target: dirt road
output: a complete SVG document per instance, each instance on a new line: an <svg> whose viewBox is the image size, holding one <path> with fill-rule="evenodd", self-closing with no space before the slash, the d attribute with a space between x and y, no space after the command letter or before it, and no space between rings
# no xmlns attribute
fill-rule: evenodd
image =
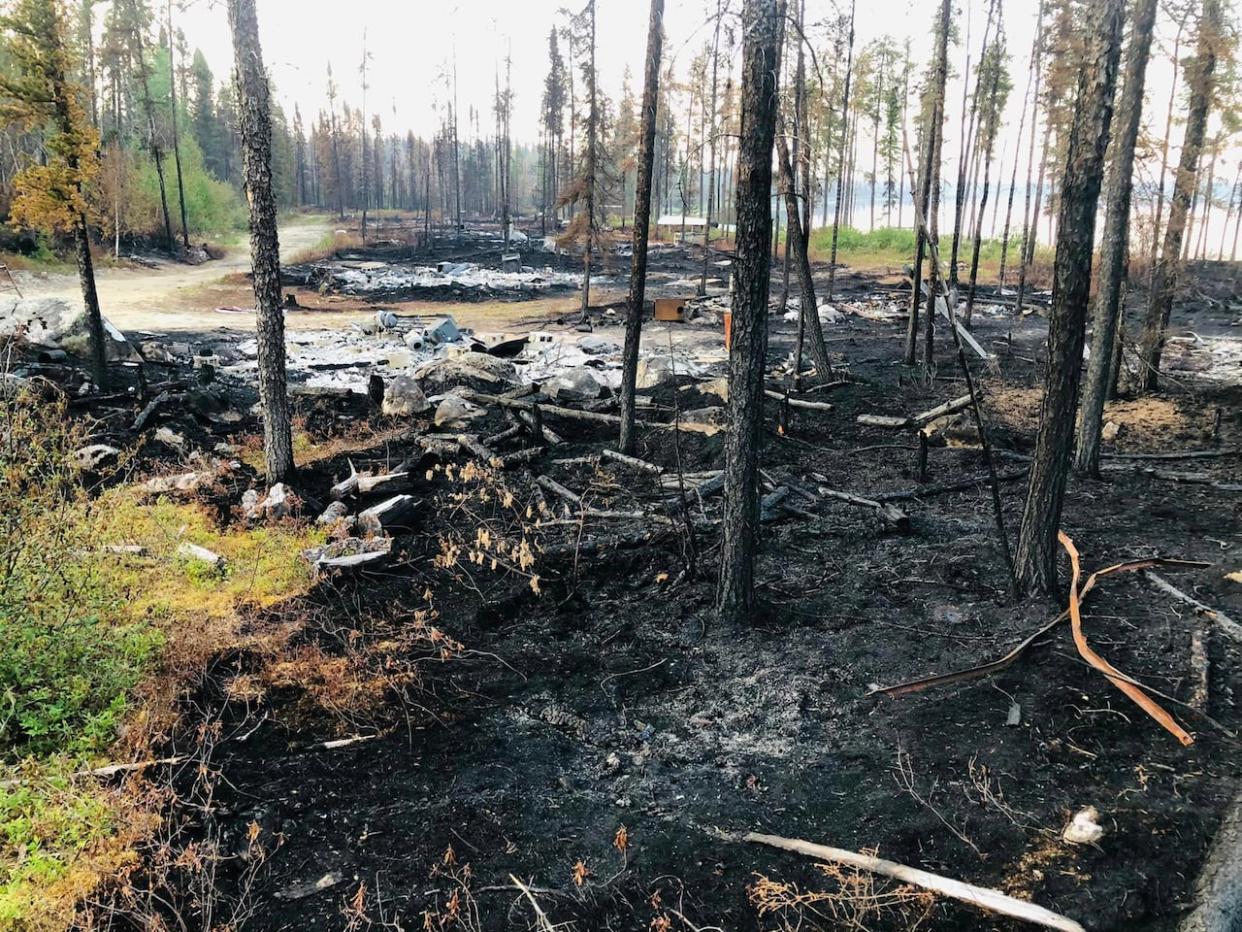
<svg viewBox="0 0 1242 932"><path fill-rule="evenodd" d="M194 267L169 262L157 268L105 268L97 271L97 287L103 312L120 330L204 330L225 326L238 329L253 329L253 314L222 315L214 307L236 305L249 308L254 304L248 286L228 279L250 270L249 247L244 243L229 251L225 258ZM15 277L24 295L31 297L54 297L80 303L81 295L76 274L16 272ZM282 225L280 231L281 253L283 260L318 244L333 227L329 219L313 217Z"/></svg>

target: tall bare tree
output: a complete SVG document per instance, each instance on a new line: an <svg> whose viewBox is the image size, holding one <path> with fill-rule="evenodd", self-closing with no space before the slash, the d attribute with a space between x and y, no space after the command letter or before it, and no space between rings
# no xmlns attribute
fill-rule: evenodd
<svg viewBox="0 0 1242 932"><path fill-rule="evenodd" d="M815 361L817 378L822 381L828 381L831 370L819 316L808 251L808 234L804 224L805 216L799 204L794 185L790 150L783 125L777 137L779 178L785 200L787 223L786 232L787 254L791 256L797 272L801 294L798 339L795 354L795 386L799 383L803 345L806 334L810 333L812 357Z"/></svg>
<svg viewBox="0 0 1242 932"><path fill-rule="evenodd" d="M642 103L640 139L632 236L632 254L621 392L621 418L619 446L622 453L632 454L635 442L635 402L636 376L645 301L645 286L652 194L652 185L663 32L662 24L664 0L651 0Z"/></svg>
<svg viewBox="0 0 1242 932"><path fill-rule="evenodd" d="M754 567L759 526L758 467L763 405L763 385L767 340L767 322L770 269L772 152L777 108L778 28L782 13L775 0L745 0L743 11L742 114L737 168L735 282L731 347L729 362L728 432L724 476L724 525L716 605L720 621L740 625L751 617L754 595Z"/></svg>
<svg viewBox="0 0 1242 932"><path fill-rule="evenodd" d="M228 15L234 50L239 124L242 140L243 170L250 215L250 245L257 313L258 371L260 401L263 415L266 476L269 484L289 479L294 469L287 384L284 327L281 305L279 258L276 204L272 186L270 89L262 58L254 0L228 0Z"/></svg>
<svg viewBox="0 0 1242 932"><path fill-rule="evenodd" d="M925 131L925 143L928 148L925 187L928 193L924 208L927 221L927 235L939 245L939 209L945 101L948 67L948 48L951 25L951 6L949 0L944 0L938 22L937 49L933 71L928 125ZM933 258L930 269L928 292L924 315L923 367L929 375L934 367L934 339L936 302L938 298L938 283L943 270Z"/></svg>
<svg viewBox="0 0 1242 932"><path fill-rule="evenodd" d="M1186 67L1186 78L1190 96L1185 135L1169 208L1169 216L1160 257L1153 270L1153 278L1146 318L1141 339L1141 385L1145 391L1154 391L1158 386L1162 351L1180 271L1180 255L1187 218L1196 187L1200 157L1203 149L1208 115L1212 102L1218 43L1221 39L1221 0L1203 0L1196 55Z"/></svg>
<svg viewBox="0 0 1242 932"><path fill-rule="evenodd" d="M85 189L98 171L98 134L88 121L77 86L71 77L74 64L70 45L68 17L63 0L15 0L0 17L0 29L9 34L3 52L12 69L0 73L0 113L10 125L51 126L52 132L45 141L46 153L43 164L29 166L12 179L14 197L11 207L11 218L31 228L72 233L88 327L92 377L97 387L107 387L105 332L96 289L90 245Z"/></svg>
<svg viewBox="0 0 1242 932"><path fill-rule="evenodd" d="M176 57L172 11L172 0L167 0L166 11L168 42L167 48L169 59L169 117L179 204L183 248L189 249L188 225L178 127Z"/></svg>
<svg viewBox="0 0 1242 932"><path fill-rule="evenodd" d="M129 23L130 50L136 62L144 109L148 127L148 144L156 169L163 220L165 248L171 252L174 247L174 242L165 184L162 147L157 136L154 106L150 88L150 72L146 60L144 32L146 28L145 7L137 0L129 0L126 12Z"/></svg>
<svg viewBox="0 0 1242 932"><path fill-rule="evenodd" d="M1110 127L1120 52L1124 0L1090 0L1086 5L1084 31L1088 43L1079 72L1077 100L1068 142L1067 161L1061 191L1048 342L1048 360L1039 428L1016 557L1017 583L1020 589L1052 590L1056 584L1055 552L1071 453L1090 285L1096 214Z"/></svg>
<svg viewBox="0 0 1242 932"><path fill-rule="evenodd" d="M1142 116L1146 70L1150 55L1158 0L1136 0L1129 46L1113 144L1114 154L1106 192L1106 216L1100 251L1099 286L1092 317L1092 348L1082 393L1081 416L1074 465L1079 472L1091 475L1098 473L1103 412L1111 381L1110 372L1117 333L1127 260L1135 151Z"/></svg>
<svg viewBox="0 0 1242 932"><path fill-rule="evenodd" d="M851 83L853 67L853 53L855 41L855 24L856 0L851 0L848 31L846 68L842 104L842 124L837 183L837 197L830 250L829 277L827 288L827 300L832 301L835 283L835 273L838 250L840 225L849 219L849 214L844 212L842 202L846 193L847 179L852 190L852 173L847 173L847 145L851 123L848 118L851 96Z"/></svg>

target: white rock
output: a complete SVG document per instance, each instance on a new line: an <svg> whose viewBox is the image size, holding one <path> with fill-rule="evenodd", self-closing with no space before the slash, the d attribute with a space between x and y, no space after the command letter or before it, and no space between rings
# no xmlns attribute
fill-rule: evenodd
<svg viewBox="0 0 1242 932"><path fill-rule="evenodd" d="M406 417L425 412L430 406L423 392L413 377L403 375L399 375L386 385L382 407L382 413L387 416Z"/></svg>
<svg viewBox="0 0 1242 932"><path fill-rule="evenodd" d="M155 440L175 449L183 450L186 444L185 437L165 426L157 429L154 435Z"/></svg>
<svg viewBox="0 0 1242 932"><path fill-rule="evenodd" d="M146 492L153 494L158 494L176 491L189 493L197 490L202 483L210 481L210 477L194 472L190 472L177 475L152 477L145 485Z"/></svg>
<svg viewBox="0 0 1242 932"><path fill-rule="evenodd" d="M482 416L485 412L479 407L455 395L450 395L441 401L435 412L434 422L437 427L445 426L456 427L464 426L469 420Z"/></svg>
<svg viewBox="0 0 1242 932"><path fill-rule="evenodd" d="M1065 841L1072 844L1089 844L1097 842L1104 834L1104 829L1098 822L1099 814L1095 807L1089 806L1078 811L1063 831L1062 836Z"/></svg>
<svg viewBox="0 0 1242 932"><path fill-rule="evenodd" d="M640 389L652 389L672 382L675 378L675 368L679 369L671 356L664 355L643 358L639 360L636 379L636 387Z"/></svg>
<svg viewBox="0 0 1242 932"><path fill-rule="evenodd" d="M182 542L177 549L177 555L186 559L206 563L217 568L222 568L225 563L224 557L206 548L187 542Z"/></svg>
<svg viewBox="0 0 1242 932"><path fill-rule="evenodd" d="M448 356L428 361L415 370L414 376L422 385L424 390L436 394L458 385L469 385L472 381L495 387L503 386L514 387L519 381L516 368L511 362L484 353L463 352L453 356Z"/></svg>
<svg viewBox="0 0 1242 932"><path fill-rule="evenodd" d="M106 462L120 456L120 450L107 444L94 444L79 449L73 454L75 463L80 469L93 470Z"/></svg>
<svg viewBox="0 0 1242 932"><path fill-rule="evenodd" d="M585 353L593 355L605 355L619 352L620 348L617 344L603 337L594 334L581 337L578 341L578 345Z"/></svg>
<svg viewBox="0 0 1242 932"><path fill-rule="evenodd" d="M844 315L834 307L826 303L820 305L818 309L818 316L821 323L833 324L837 324L844 320Z"/></svg>
<svg viewBox="0 0 1242 932"><path fill-rule="evenodd" d="M599 398L604 387L589 368L574 368L566 371L544 384L544 391L555 399L565 401L587 401Z"/></svg>
<svg viewBox="0 0 1242 932"><path fill-rule="evenodd" d="M0 298L0 337L11 337L21 332L23 341L31 346L63 350L76 356L87 357L89 348L89 327L84 305L77 301L71 302L54 298L9 298ZM138 356L127 339L111 322L103 318L106 356L111 361L137 360Z"/></svg>

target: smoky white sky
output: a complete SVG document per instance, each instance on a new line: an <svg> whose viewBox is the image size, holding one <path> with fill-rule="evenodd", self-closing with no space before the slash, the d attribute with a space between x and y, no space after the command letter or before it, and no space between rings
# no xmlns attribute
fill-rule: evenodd
<svg viewBox="0 0 1242 932"><path fill-rule="evenodd" d="M435 108L449 97L448 75L456 55L460 105L463 113L472 105L489 112L498 64L511 49L515 97L514 133L534 138L543 81L547 70L547 33L552 26L565 22L561 10L579 8L574 0L257 0L263 49L280 97L313 114L324 104L327 62L331 61L342 96L356 106L361 100L361 64L364 32L370 56L368 107L398 125L428 135L437 124ZM641 80L647 29L647 4L641 0L597 0L598 65L602 86L617 97L626 66ZM916 58L930 50L930 26L938 0L862 0L857 9L858 46L885 33L913 40ZM191 45L201 47L218 76L228 73L232 57L224 5L220 0L189 0L183 13L173 10ZM709 36L708 20L716 0L666 0L666 52L684 67ZM1037 0L1009 0L1004 5L1009 44L1020 98ZM969 7L973 45L979 45L986 0L957 0L964 13ZM813 23L833 15L842 2L807 0L807 21ZM1158 71L1149 78L1154 96L1167 76ZM966 16L959 27L965 37Z"/></svg>
<svg viewBox="0 0 1242 932"><path fill-rule="evenodd" d="M475 106L485 135L493 122L490 110L498 64L511 51L514 94L513 134L517 139L536 141L539 103L547 67L547 34L552 25L564 22L563 8L580 9L579 0L257 0L264 55L276 83L277 95L291 112L295 101L308 121L325 104L326 66L331 61L343 99L358 107L362 98L360 70L364 33L370 57L367 110L381 115L386 132L412 130L427 137L438 124L437 108L451 98L450 75L455 57L462 119ZM602 88L619 98L623 72L628 65L637 84L641 80L649 5L643 0L597 0L598 66ZM939 0L861 0L857 6L857 46L887 33L902 41L911 37L915 59L926 59L931 47L931 26ZM1012 166L1011 138L1017 132L1038 0L1002 0L1014 86L997 155ZM192 45L201 48L218 76L227 75L231 65L231 44L222 0L188 0L180 13L174 0L174 13ZM708 20L717 0L665 0L666 55L673 55L681 73L709 37ZM1156 53L1147 77L1149 128L1162 137L1172 74L1167 58L1175 28L1163 12L1157 27ZM946 157L953 159L962 97L962 46L954 49L946 134ZM977 57L988 0L956 0L961 39L969 33L973 57ZM807 0L807 23L822 22L848 6L847 0ZM729 63L736 73L741 55L738 49ZM1173 141L1181 140L1181 128L1174 128Z"/></svg>

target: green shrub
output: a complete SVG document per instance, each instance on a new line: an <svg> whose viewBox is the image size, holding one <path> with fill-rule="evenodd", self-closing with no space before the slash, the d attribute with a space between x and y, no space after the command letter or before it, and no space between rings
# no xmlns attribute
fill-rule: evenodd
<svg viewBox="0 0 1242 932"><path fill-rule="evenodd" d="M78 480L71 454L87 441L82 430L67 418L64 407L22 395L0 399L0 635L0 760L56 752L85 753L102 749L112 739L129 694L159 647L159 635L142 624L113 624L120 597L101 572L90 525L90 500Z"/></svg>

